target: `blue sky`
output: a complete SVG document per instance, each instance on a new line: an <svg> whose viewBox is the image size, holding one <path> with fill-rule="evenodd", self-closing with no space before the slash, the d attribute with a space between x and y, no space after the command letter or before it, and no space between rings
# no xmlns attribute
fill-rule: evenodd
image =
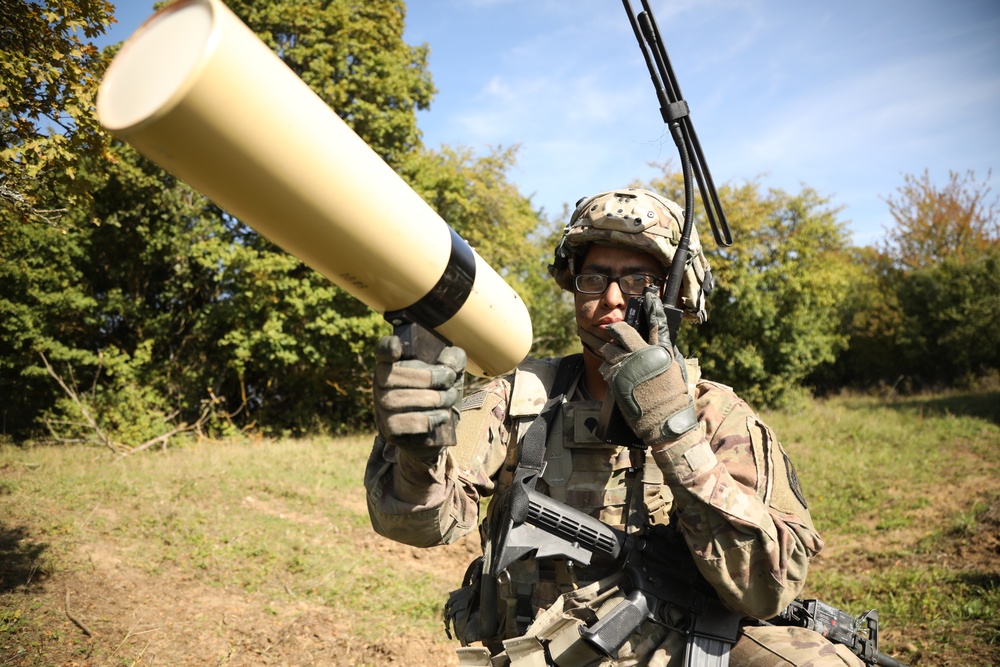
<svg viewBox="0 0 1000 667"><path fill-rule="evenodd" d="M752 181L794 193L810 186L839 207L857 245L874 244L892 222L884 199L895 194L905 175L929 172L933 182L944 186L949 172L973 170L981 182L993 168L993 193L1000 178L1000 0L844 0L835 3L798 0L650 0L712 175L717 183ZM559 218L564 202L658 174L651 162L677 161L675 148L660 119L653 89L621 3L615 0L409 0L406 41L430 44L430 68L438 93L429 111L420 113L418 122L428 146L463 145L485 154L491 146L520 145L519 161L509 177L551 217ZM151 12L151 1L121 1L112 40L125 39Z"/></svg>

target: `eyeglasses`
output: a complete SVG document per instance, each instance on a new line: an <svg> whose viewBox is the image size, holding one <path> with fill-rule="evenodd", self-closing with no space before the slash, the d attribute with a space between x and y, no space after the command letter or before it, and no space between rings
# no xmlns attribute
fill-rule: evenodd
<svg viewBox="0 0 1000 667"><path fill-rule="evenodd" d="M632 274L612 278L606 275L597 273L585 273L575 276L575 288L579 293L588 294L603 294L608 287L610 283L617 283L623 294L633 296L641 295L646 287L653 286L658 287L662 279L651 275L643 274Z"/></svg>

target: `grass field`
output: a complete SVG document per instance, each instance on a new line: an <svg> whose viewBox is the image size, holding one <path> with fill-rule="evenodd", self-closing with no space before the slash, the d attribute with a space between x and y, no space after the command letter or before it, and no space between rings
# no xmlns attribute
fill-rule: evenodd
<svg viewBox="0 0 1000 667"><path fill-rule="evenodd" d="M439 606L479 547L471 541L433 550L412 549L375 537L368 524L361 482L371 437L338 439L190 443L119 460L96 448L0 446L0 666L99 665L454 665L453 644L444 637ZM1000 665L1000 391L903 398L846 397L807 402L795 412L765 414L795 462L815 520L828 545L814 562L806 593L857 614L877 606L882 620L882 649L913 666Z"/></svg>

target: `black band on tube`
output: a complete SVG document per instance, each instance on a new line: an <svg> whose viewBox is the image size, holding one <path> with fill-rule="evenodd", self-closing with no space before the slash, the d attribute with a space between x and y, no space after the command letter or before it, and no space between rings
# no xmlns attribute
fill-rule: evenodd
<svg viewBox="0 0 1000 667"><path fill-rule="evenodd" d="M394 324L399 320L414 322L428 328L434 328L450 320L464 304L472 290L475 279L476 271L474 252L465 240L449 227L451 238L451 253L447 264L437 284L424 296L416 302L400 310L385 313L385 319Z"/></svg>

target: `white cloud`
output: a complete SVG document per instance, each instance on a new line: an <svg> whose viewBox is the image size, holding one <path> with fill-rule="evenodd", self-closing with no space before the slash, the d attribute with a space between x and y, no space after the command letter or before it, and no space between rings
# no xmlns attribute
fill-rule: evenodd
<svg viewBox="0 0 1000 667"><path fill-rule="evenodd" d="M483 90L483 94L488 97L497 97L504 101L509 101L512 97L512 93L509 85L505 83L499 75L492 77Z"/></svg>

